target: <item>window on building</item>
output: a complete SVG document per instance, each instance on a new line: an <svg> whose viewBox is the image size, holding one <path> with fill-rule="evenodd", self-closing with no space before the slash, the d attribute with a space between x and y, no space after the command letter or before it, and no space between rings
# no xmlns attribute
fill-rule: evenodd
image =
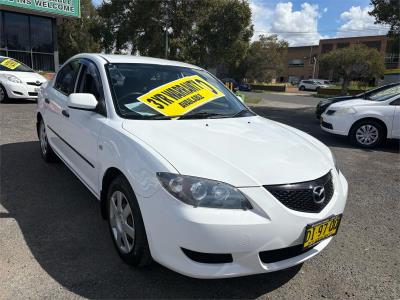
<svg viewBox="0 0 400 300"><path fill-rule="evenodd" d="M7 48L11 50L30 51L29 28L29 19L28 15L21 14L8 12L4 12L4 28Z"/></svg>
<svg viewBox="0 0 400 300"><path fill-rule="evenodd" d="M381 47L381 41L365 41L367 42L363 42L363 44L370 48L373 48L379 51L380 51Z"/></svg>
<svg viewBox="0 0 400 300"><path fill-rule="evenodd" d="M0 48L5 48L5 40L3 32L3 15L0 11Z"/></svg>
<svg viewBox="0 0 400 300"><path fill-rule="evenodd" d="M32 51L39 52L43 52L50 53L54 51L53 44L52 19L35 16L30 16L30 27L31 43Z"/></svg>
<svg viewBox="0 0 400 300"><path fill-rule="evenodd" d="M288 61L288 65L291 66L304 66L304 59L292 59Z"/></svg>
<svg viewBox="0 0 400 300"><path fill-rule="evenodd" d="M321 54L322 52L323 54L329 52L333 49L333 44L329 44L331 43L327 44L322 44L321 50Z"/></svg>
<svg viewBox="0 0 400 300"><path fill-rule="evenodd" d="M345 42L341 42L343 43L338 43L337 46L337 48L345 48L349 47L350 44Z"/></svg>

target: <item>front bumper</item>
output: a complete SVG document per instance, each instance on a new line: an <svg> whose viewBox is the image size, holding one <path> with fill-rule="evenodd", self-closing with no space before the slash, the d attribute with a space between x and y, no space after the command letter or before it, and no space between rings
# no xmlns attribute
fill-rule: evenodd
<svg viewBox="0 0 400 300"><path fill-rule="evenodd" d="M326 239L305 253L286 259L268 263L263 263L260 258L260 252L284 248L302 244L306 225L343 212L346 202L348 189L346 179L332 170L335 192L329 204L319 213L306 213L290 210L273 197L264 187L256 187L240 188L241 192L245 194L255 207L251 210L230 210L203 208L194 208L181 202L173 197L160 187L159 191L150 198L138 198L142 212L152 256L156 261L165 266L180 273L197 278L220 278L241 276L275 271L299 264L314 256L327 246L332 238ZM183 253L182 248L202 253L227 254L232 254L232 262L215 264L196 262Z"/></svg>
<svg viewBox="0 0 400 300"><path fill-rule="evenodd" d="M37 99L38 94L40 87L40 86L25 84L27 83L16 83L8 81L7 80L7 84L3 83L4 88L5 87L8 97L14 99Z"/></svg>
<svg viewBox="0 0 400 300"><path fill-rule="evenodd" d="M348 135L352 126L354 122L353 118L351 114L333 115L328 115L324 112L321 116L320 123L321 125L321 129L327 132L339 135L349 136Z"/></svg>

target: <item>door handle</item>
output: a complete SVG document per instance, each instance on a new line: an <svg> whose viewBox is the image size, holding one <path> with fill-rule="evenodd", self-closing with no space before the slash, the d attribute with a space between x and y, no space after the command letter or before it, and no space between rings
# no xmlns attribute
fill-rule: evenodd
<svg viewBox="0 0 400 300"><path fill-rule="evenodd" d="M51 101L47 98L44 99L45 103L49 104L50 102Z"/></svg>
<svg viewBox="0 0 400 300"><path fill-rule="evenodd" d="M62 110L62 115L68 118L69 118L69 112L66 110Z"/></svg>

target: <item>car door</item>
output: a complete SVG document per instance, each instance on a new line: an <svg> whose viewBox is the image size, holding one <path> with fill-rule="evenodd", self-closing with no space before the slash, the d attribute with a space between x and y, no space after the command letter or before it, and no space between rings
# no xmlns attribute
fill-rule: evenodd
<svg viewBox="0 0 400 300"><path fill-rule="evenodd" d="M101 129L107 120L107 116L103 89L99 71L94 63L86 59L80 59L81 66L78 77L75 90L76 93L89 93L95 96L99 103L95 111L90 111L66 107L67 115L63 117L67 120L65 134L65 138L68 142L72 151L70 159L71 166L77 171L78 175L96 195L99 189L98 174L99 167L98 156L98 142Z"/></svg>
<svg viewBox="0 0 400 300"><path fill-rule="evenodd" d="M74 91L76 80L80 66L79 61L75 60L62 67L62 68L57 74L53 84L46 89L44 94L45 102L45 111L44 118L48 139L54 151L56 151L59 156L68 163L69 152L72 151L65 141L65 133L66 127L65 116L68 96Z"/></svg>
<svg viewBox="0 0 400 300"><path fill-rule="evenodd" d="M308 80L306 80L305 82L304 80L305 86L306 89L312 89L310 90L314 89L312 82Z"/></svg>
<svg viewBox="0 0 400 300"><path fill-rule="evenodd" d="M395 106L395 108L393 120L392 133L392 137L395 138L400 138L400 97L390 103L390 105Z"/></svg>

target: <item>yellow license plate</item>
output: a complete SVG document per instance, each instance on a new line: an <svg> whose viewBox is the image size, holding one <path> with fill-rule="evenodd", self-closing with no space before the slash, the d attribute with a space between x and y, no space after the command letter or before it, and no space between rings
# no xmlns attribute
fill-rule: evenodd
<svg viewBox="0 0 400 300"><path fill-rule="evenodd" d="M334 216L328 218L306 226L304 239L303 244L303 249L309 248L315 245L323 240L328 238L337 234L337 233L342 216L342 214Z"/></svg>

